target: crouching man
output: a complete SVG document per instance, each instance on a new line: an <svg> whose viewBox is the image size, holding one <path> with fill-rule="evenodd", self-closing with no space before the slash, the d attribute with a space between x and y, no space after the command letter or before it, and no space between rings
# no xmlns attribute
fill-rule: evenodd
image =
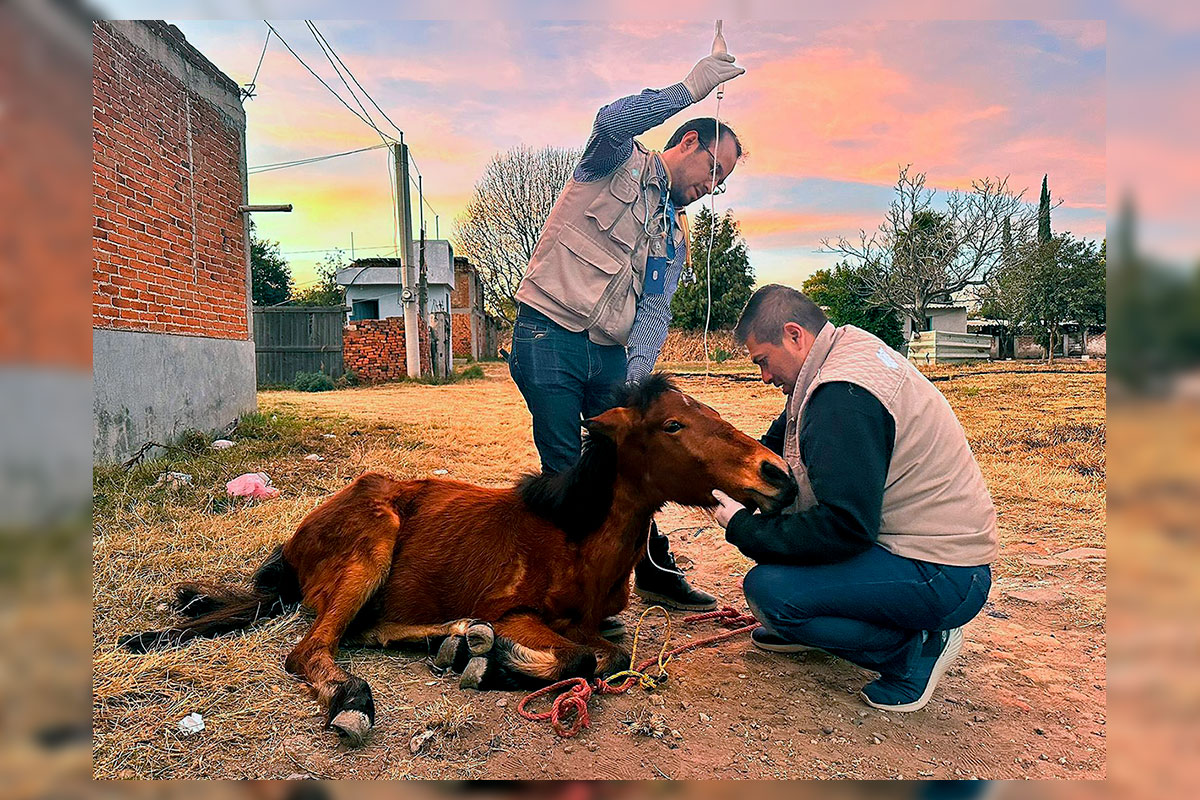
<svg viewBox="0 0 1200 800"><path fill-rule="evenodd" d="M786 408L760 441L787 459L801 490L796 504L783 515L768 517L753 513L718 491L716 515L729 541L757 563L743 581L748 603L763 627L753 632L754 644L764 650L789 653L816 647L881 674L861 692L868 705L891 711L916 711L927 704L942 674L962 649L962 626L981 611L991 586L990 566L998 551L995 509L962 428L945 398L915 367L873 335L853 326L833 327L821 309L802 293L782 285L759 288L749 301L734 331L767 381L781 388L788 397Z"/></svg>

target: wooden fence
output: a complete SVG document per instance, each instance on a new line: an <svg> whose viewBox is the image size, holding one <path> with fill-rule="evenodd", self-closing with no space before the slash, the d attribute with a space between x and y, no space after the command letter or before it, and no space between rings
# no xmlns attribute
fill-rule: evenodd
<svg viewBox="0 0 1200 800"><path fill-rule="evenodd" d="M259 386L291 384L298 372L322 372L335 379L343 375L343 333L347 310L343 307L293 306L259 307L253 309L254 336L257 365L257 382Z"/></svg>

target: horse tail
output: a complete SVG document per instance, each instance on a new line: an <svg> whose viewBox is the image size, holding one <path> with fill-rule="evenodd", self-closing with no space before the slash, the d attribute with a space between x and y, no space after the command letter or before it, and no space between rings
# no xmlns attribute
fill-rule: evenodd
<svg viewBox="0 0 1200 800"><path fill-rule="evenodd" d="M172 606L186 620L171 628L123 636L117 643L126 650L141 653L168 646L181 644L194 638L209 638L247 628L259 620L279 616L298 606L303 597L296 571L285 559L281 545L259 567L252 579L252 588L245 589L200 582L190 582L177 585Z"/></svg>

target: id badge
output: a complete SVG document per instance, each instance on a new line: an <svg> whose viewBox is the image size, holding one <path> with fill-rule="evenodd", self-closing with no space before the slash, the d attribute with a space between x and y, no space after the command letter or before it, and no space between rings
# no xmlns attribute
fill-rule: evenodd
<svg viewBox="0 0 1200 800"><path fill-rule="evenodd" d="M668 260L662 256L648 256L646 266L644 284L644 293L651 295L660 295L664 293L665 287L665 276Z"/></svg>

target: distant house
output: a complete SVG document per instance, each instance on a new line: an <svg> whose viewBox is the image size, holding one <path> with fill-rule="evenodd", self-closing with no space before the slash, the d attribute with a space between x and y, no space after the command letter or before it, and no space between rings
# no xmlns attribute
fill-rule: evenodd
<svg viewBox="0 0 1200 800"><path fill-rule="evenodd" d="M968 322L968 332L992 337L991 357L1001 359L1043 359L1047 357L1045 345L1038 342L1039 337L1027 333L1018 335L1014 333L1012 323L1006 320L973 319ZM1084 331L1079 323L1072 321L1063 321L1060 328L1060 338L1055 347L1055 357L1073 357L1086 355L1090 358L1106 358L1106 325L1087 325L1086 335L1086 354L1084 350Z"/></svg>
<svg viewBox="0 0 1200 800"><path fill-rule="evenodd" d="M349 308L349 321L403 317L401 268L402 260L398 258L362 258L354 261L351 266L338 271L335 279L338 284L346 287L346 303ZM447 240L425 240L425 251L428 313L450 312L455 281L453 250ZM412 263L419 263L419 242L413 242Z"/></svg>
<svg viewBox="0 0 1200 800"><path fill-rule="evenodd" d="M452 297L452 321L453 355L457 358L470 358L476 360L496 357L503 336L504 322L486 312L484 302L484 285L476 267L465 257L455 256L455 286Z"/></svg>
<svg viewBox="0 0 1200 800"><path fill-rule="evenodd" d="M912 338L914 333L930 331L943 331L959 333L967 333L967 320L969 308L966 303L940 303L928 305L923 319L918 325L914 325L914 321L911 314L904 314L902 322L903 334L906 341Z"/></svg>

